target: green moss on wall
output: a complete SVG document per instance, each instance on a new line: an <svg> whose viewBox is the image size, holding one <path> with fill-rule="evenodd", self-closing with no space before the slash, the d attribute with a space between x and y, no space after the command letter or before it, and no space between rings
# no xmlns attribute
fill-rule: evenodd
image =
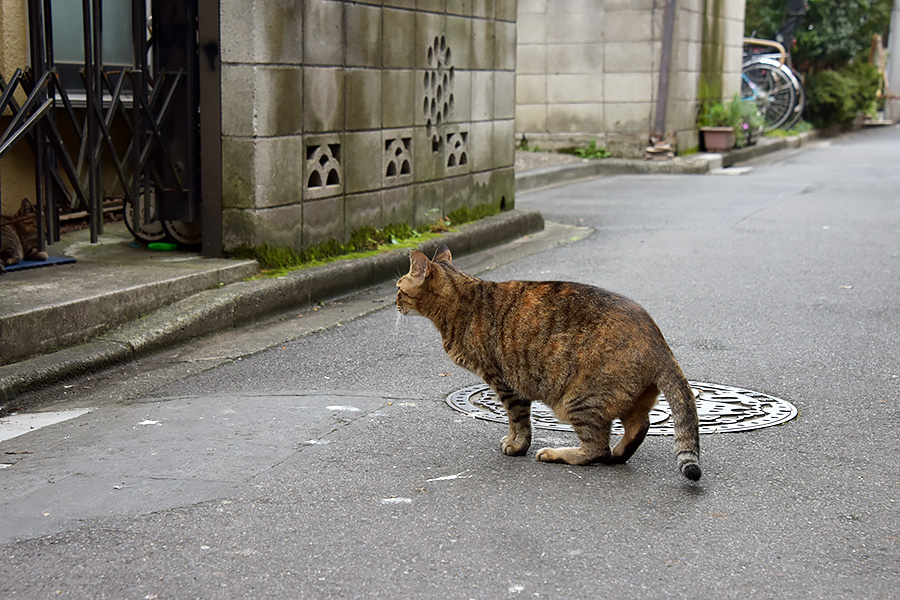
<svg viewBox="0 0 900 600"><path fill-rule="evenodd" d="M725 0L703 0L703 14L701 56L701 72L699 84L698 97L700 105L700 114L703 114L709 105L721 101L724 93L723 80L724 58L725 53L723 8Z"/></svg>

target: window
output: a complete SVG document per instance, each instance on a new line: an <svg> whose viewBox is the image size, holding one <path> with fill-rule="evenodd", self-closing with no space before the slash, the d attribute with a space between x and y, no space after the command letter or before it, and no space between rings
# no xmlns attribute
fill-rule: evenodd
<svg viewBox="0 0 900 600"><path fill-rule="evenodd" d="M83 93L84 87L80 72L84 65L85 58L84 47L83 4L72 0L51 0L51 15L54 62L59 71L62 84L68 92ZM116 71L124 67L133 67L132 0L103 0L101 5L102 35L101 57L105 71ZM90 0L82 0L90 6Z"/></svg>

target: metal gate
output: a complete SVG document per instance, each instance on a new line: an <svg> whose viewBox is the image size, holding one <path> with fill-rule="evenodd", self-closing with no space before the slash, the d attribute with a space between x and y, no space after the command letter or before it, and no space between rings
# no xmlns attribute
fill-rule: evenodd
<svg viewBox="0 0 900 600"><path fill-rule="evenodd" d="M35 187L41 245L59 240L59 214L83 211L88 217L92 243L102 233L104 206L117 198L124 202L126 222L137 239L146 242L166 239L188 245L201 243L197 0L84 0L79 4L70 0L28 0L30 68L16 70L8 81L0 77L0 114L12 114L11 123L0 136L0 158L22 139L29 143L35 159ZM81 28L81 49L71 38ZM27 99L17 103L16 94Z"/></svg>

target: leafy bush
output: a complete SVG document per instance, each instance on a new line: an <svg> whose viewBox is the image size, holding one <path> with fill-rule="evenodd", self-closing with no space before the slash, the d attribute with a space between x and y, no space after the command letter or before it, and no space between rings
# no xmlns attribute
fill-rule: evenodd
<svg viewBox="0 0 900 600"><path fill-rule="evenodd" d="M840 72L853 82L852 97L856 111L867 113L874 112L876 102L881 81L881 75L876 66L858 59Z"/></svg>
<svg viewBox="0 0 900 600"><path fill-rule="evenodd" d="M805 118L818 128L822 128L847 123L853 120L857 113L853 95L855 87L853 80L836 71L821 71L808 77L805 84L807 93L807 104L805 112Z"/></svg>
<svg viewBox="0 0 900 600"><path fill-rule="evenodd" d="M806 117L813 125L820 128L848 123L854 120L857 114L861 112L868 113L873 111L881 81L881 77L876 67L858 59L840 71L821 71L808 77L806 83L807 98Z"/></svg>
<svg viewBox="0 0 900 600"><path fill-rule="evenodd" d="M794 63L805 72L840 67L853 58L868 50L873 34L877 33L887 38L893 0L808 0L808 10L796 34L796 46L792 51ZM776 31L780 28L787 13L785 0L747 0L745 16L745 36L773 39Z"/></svg>

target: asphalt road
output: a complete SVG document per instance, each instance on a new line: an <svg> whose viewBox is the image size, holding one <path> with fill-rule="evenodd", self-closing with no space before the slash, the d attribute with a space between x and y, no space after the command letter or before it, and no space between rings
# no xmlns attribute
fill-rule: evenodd
<svg viewBox="0 0 900 600"><path fill-rule="evenodd" d="M528 457L505 457L498 446L505 427L455 413L442 402L449 393L478 381L445 358L437 333L425 319L397 319L389 285L181 347L37 395L49 412L91 407L88 413L0 443L0 584L2 598L751 598L893 598L900 587L900 334L900 128L891 127L840 138L754 164L740 175L610 177L518 196L516 204L566 226L460 263L490 279L572 279L600 285L635 298L654 316L690 379L762 391L794 403L800 414L784 426L701 437L703 479L691 484L676 471L669 437L649 437L626 466L576 468L533 461L537 448L575 441L569 433L539 431Z"/></svg>

